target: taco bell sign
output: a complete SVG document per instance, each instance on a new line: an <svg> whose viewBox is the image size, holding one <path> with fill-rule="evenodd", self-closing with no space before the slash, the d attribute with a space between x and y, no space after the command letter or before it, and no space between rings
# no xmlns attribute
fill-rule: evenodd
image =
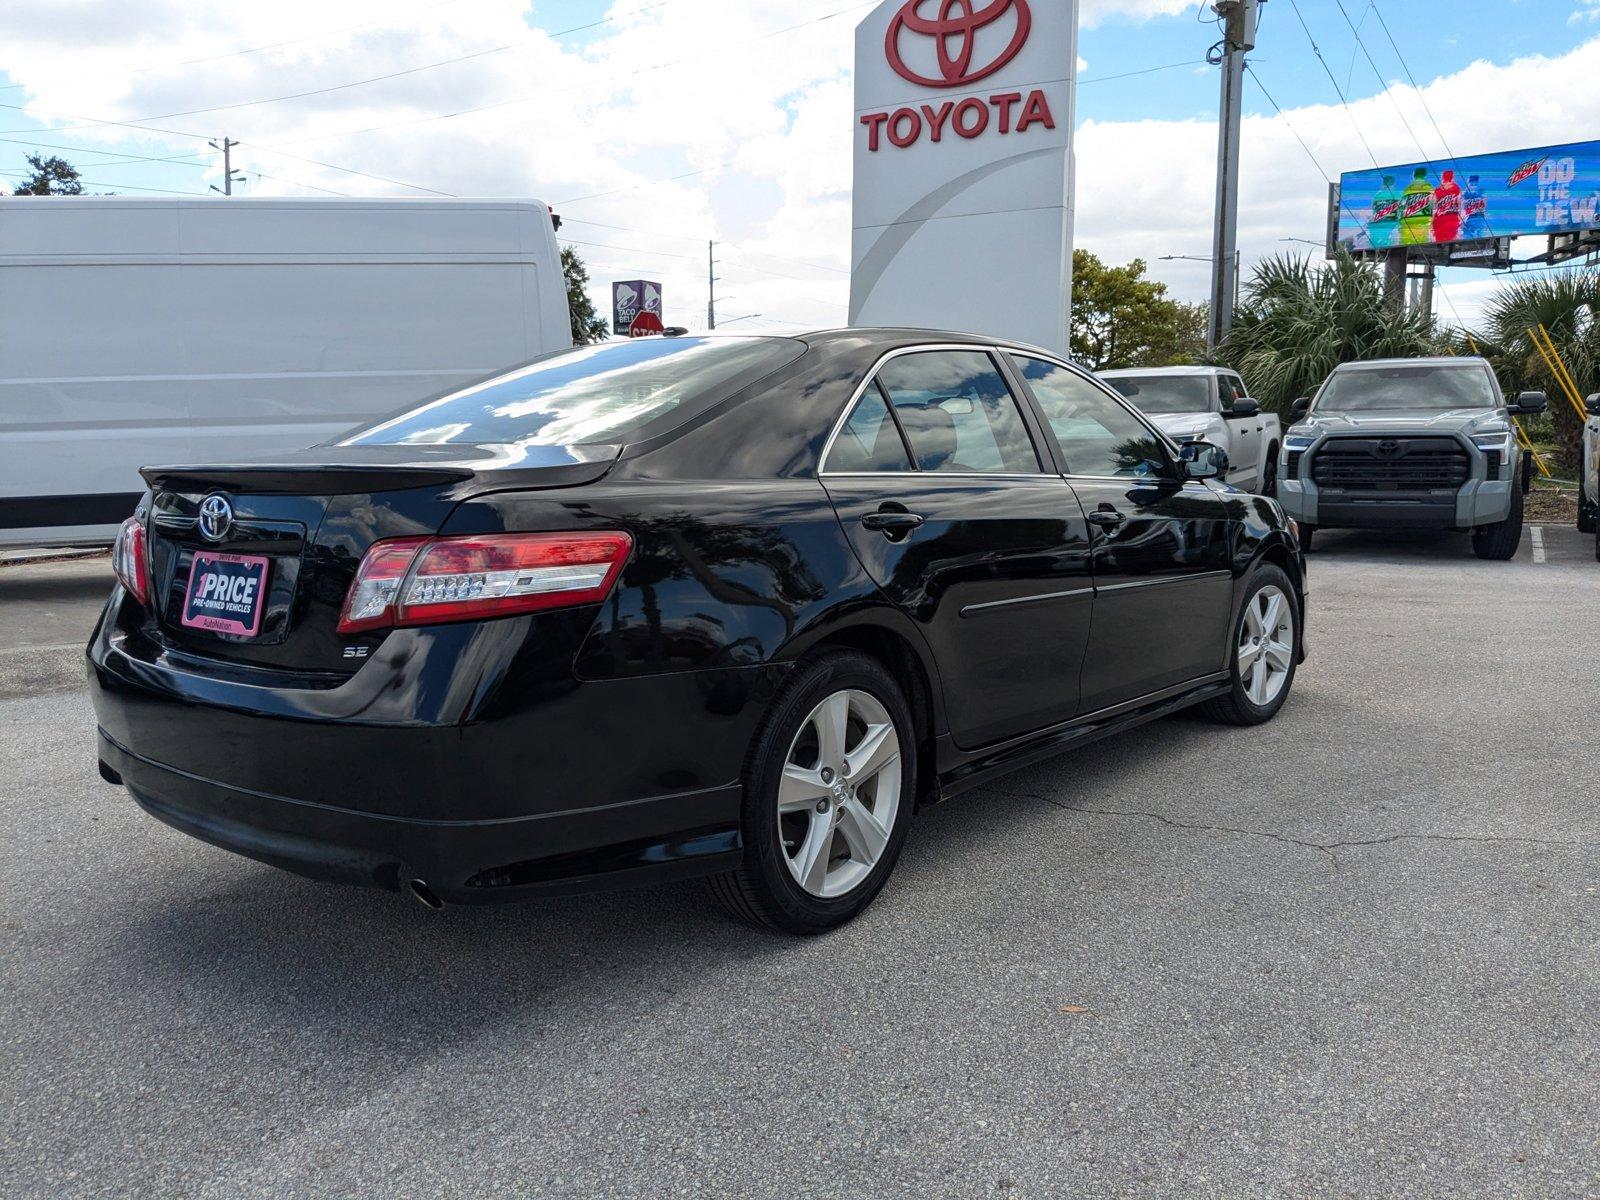
<svg viewBox="0 0 1600 1200"><path fill-rule="evenodd" d="M618 336L626 336L640 313L649 313L659 319L662 315L661 285L656 282L640 280L614 282L612 286L613 296L613 309L612 332Z"/></svg>
<svg viewBox="0 0 1600 1200"><path fill-rule="evenodd" d="M856 35L851 324L927 326L1017 338L1065 353L1070 292L1073 146L1078 0L886 0L858 26Z"/></svg>

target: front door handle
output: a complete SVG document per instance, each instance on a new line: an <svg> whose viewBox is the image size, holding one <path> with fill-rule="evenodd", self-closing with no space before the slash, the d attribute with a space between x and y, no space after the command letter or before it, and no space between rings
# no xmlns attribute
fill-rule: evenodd
<svg viewBox="0 0 1600 1200"><path fill-rule="evenodd" d="M905 537L925 522L923 516L903 511L881 510L864 514L860 519L861 525L866 529L881 532L892 541Z"/></svg>
<svg viewBox="0 0 1600 1200"><path fill-rule="evenodd" d="M1103 508L1087 514L1087 520L1092 524L1103 529L1113 529L1121 525L1126 519L1122 513L1110 508Z"/></svg>

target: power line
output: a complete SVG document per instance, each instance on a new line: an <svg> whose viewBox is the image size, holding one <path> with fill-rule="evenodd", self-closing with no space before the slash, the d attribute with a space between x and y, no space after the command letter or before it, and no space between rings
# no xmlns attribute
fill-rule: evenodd
<svg viewBox="0 0 1600 1200"><path fill-rule="evenodd" d="M1291 5L1312 48L1315 55L1333 87L1361 143L1366 150L1375 168L1380 166L1354 116L1344 92L1326 61L1302 14L1297 0L1290 0Z"/></svg>
<svg viewBox="0 0 1600 1200"><path fill-rule="evenodd" d="M124 191L132 191L156 193L160 194L205 197L207 193L199 192L147 187L102 181L84 180L80 178L78 182L86 186L114 188ZM0 175L4 175L18 179L26 179L31 177L29 173L16 171L0 171Z"/></svg>
<svg viewBox="0 0 1600 1200"><path fill-rule="evenodd" d="M284 141L278 145L296 145L354 136L452 119L548 98L553 95L590 89L593 85L586 82L555 90L527 94L459 110L338 132ZM878 0L861 3L742 41L710 49L701 53L652 65L623 73L622 78L630 78L681 65L796 31L876 4Z"/></svg>
<svg viewBox="0 0 1600 1200"><path fill-rule="evenodd" d="M1425 94L1416 81L1403 54L1395 40L1374 0L1369 0L1369 6L1376 17L1398 59L1407 78L1417 95L1425 113L1439 137L1448 157L1453 161L1456 157L1426 101Z"/></svg>
<svg viewBox="0 0 1600 1200"><path fill-rule="evenodd" d="M1352 21L1345 7L1343 0L1335 0L1340 13L1354 36L1357 49L1365 58L1384 93L1388 97L1403 125L1424 159L1430 156L1415 133L1382 73L1369 52L1356 24ZM1368 11L1375 11L1369 2Z"/></svg>
<svg viewBox="0 0 1600 1200"><path fill-rule="evenodd" d="M17 83L0 85L0 91L24 88L37 89L92 80L103 80L195 65L258 53L320 39L377 25L386 24L457 3L462 0L437 0L437 2L413 10L294 39L199 58L146 66L122 71L91 74L33 84Z"/></svg>
<svg viewBox="0 0 1600 1200"><path fill-rule="evenodd" d="M1185 60L1153 67L1105 76L1093 76L1087 79L1076 79L1078 87L1094 84L1102 83L1160 72L1188 66L1205 66L1207 62L1203 60Z"/></svg>
<svg viewBox="0 0 1600 1200"><path fill-rule="evenodd" d="M149 114L130 119L136 123L226 111L277 103L323 95L415 74L515 49L523 49L542 43L540 38L528 38L450 58L366 78L297 92L208 107ZM672 0L658 0L635 10L546 34L545 39L555 39L662 7ZM73 130L117 123L89 121L85 124L53 127L56 130ZM27 105L0 104L0 106L23 110Z"/></svg>

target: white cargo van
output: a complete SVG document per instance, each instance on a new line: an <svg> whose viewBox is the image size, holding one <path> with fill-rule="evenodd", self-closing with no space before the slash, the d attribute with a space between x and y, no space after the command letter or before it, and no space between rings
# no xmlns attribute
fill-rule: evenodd
<svg viewBox="0 0 1600 1200"><path fill-rule="evenodd" d="M0 197L0 546L108 543L143 491L140 465L192 461L216 462L315 444L357 424L572 342L566 293L549 209L535 201L65 198Z"/></svg>

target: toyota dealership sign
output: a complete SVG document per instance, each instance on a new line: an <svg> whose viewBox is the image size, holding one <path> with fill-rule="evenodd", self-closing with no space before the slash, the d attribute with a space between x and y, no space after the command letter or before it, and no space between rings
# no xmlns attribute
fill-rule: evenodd
<svg viewBox="0 0 1600 1200"><path fill-rule="evenodd" d="M1078 12L1075 0L886 0L857 28L851 323L926 326L1003 335L1066 351L1072 234L1072 132Z"/></svg>

